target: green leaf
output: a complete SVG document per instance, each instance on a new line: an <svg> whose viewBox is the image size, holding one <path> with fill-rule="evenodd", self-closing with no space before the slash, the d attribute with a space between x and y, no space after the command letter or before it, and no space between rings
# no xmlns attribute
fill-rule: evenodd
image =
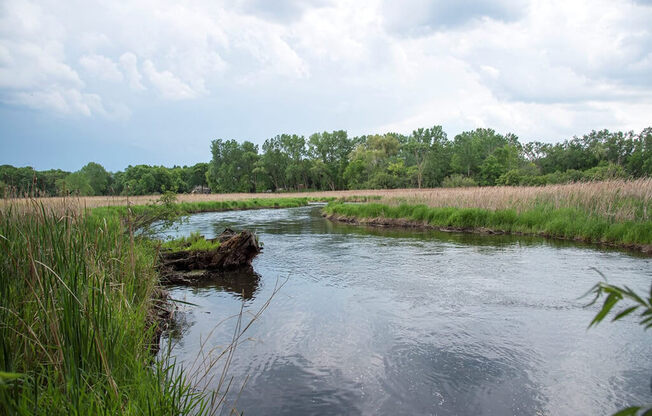
<svg viewBox="0 0 652 416"><path fill-rule="evenodd" d="M629 407L621 410L613 414L612 416L636 416L638 410L640 410L640 407L636 406L632 406L634 407Z"/></svg>
<svg viewBox="0 0 652 416"><path fill-rule="evenodd" d="M21 373L16 373L0 371L0 384L3 384L9 381L16 380L26 375Z"/></svg>
<svg viewBox="0 0 652 416"><path fill-rule="evenodd" d="M639 306L634 306L627 308L616 315L612 320L612 322L620 319L635 311Z"/></svg>
<svg viewBox="0 0 652 416"><path fill-rule="evenodd" d="M627 295L633 299L637 302L642 305L644 305L647 303L631 289L627 286L623 286L626 290Z"/></svg>
<svg viewBox="0 0 652 416"><path fill-rule="evenodd" d="M610 311L622 298L619 293L611 292L607 297L600 311L594 318L590 324L589 327L596 325L602 321Z"/></svg>

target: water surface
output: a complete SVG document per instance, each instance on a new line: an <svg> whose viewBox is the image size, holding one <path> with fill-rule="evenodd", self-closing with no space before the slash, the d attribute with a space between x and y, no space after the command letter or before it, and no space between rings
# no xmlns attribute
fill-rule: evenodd
<svg viewBox="0 0 652 416"><path fill-rule="evenodd" d="M256 275L231 275L224 280L171 289L172 297L198 305L181 307L176 330L161 342L172 342L172 354L189 366L201 348L217 350L230 343L236 319L223 319L238 313L244 301L245 311L255 312L269 299L278 281L286 281L269 306L247 333L250 339L239 346L228 373L234 377L234 397L248 376L236 406L247 415L365 414L408 415L554 415L607 414L627 405L652 401L652 332L644 333L632 318L586 330L597 308L583 308L588 299L577 299L601 278L593 268L603 273L612 283L625 284L645 292L652 281L652 259L625 252L531 238L377 229L331 223L321 217L319 206L297 208L195 214L172 235L186 235L195 230L211 238L227 227L256 231L265 249L253 262Z"/></svg>

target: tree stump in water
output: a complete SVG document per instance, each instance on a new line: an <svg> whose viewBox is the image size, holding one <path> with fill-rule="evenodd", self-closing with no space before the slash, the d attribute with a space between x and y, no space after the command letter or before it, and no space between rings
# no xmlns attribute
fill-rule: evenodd
<svg viewBox="0 0 652 416"><path fill-rule="evenodd" d="M161 251L158 267L162 284L190 284L194 281L209 278L222 271L243 268L251 268L251 263L254 257L260 253L261 249L254 234L247 230L237 233L227 228L219 237L208 241L220 240L221 245L215 249L208 250Z"/></svg>

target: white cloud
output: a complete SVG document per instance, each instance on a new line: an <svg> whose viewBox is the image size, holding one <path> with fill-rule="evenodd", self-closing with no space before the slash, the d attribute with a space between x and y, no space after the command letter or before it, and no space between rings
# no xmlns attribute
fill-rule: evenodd
<svg viewBox="0 0 652 416"><path fill-rule="evenodd" d="M122 68L125 72L128 82L130 88L137 91L141 91L146 89L142 83L142 76L138 70L138 66L137 57L132 53L128 52L119 57L119 61Z"/></svg>
<svg viewBox="0 0 652 416"><path fill-rule="evenodd" d="M646 86L640 74L649 62L652 34L643 22L652 19L652 9L625 2L595 2L589 7L579 1L555 2L532 0L520 19L477 19L462 29L433 31L410 37L397 38L395 44L407 69L398 73L417 74L409 84L422 86L422 97L410 103L407 114L397 114L393 121L379 124L378 129L408 131L417 126L442 123L454 132L481 126L489 126L505 131L513 131L528 139L556 140L596 128L627 129L639 130L652 121L646 114L652 103L652 80L648 76ZM436 62L458 61L460 70L443 73L437 69ZM451 85L459 85L457 91L451 90Z"/></svg>
<svg viewBox="0 0 652 416"><path fill-rule="evenodd" d="M65 61L65 32L61 24L38 6L27 1L11 0L3 5L0 20L1 33L0 42L0 49L2 57L0 69L0 100L6 103L70 114L80 114L87 115L105 113L100 97L96 94L90 94L81 92L85 85L76 70Z"/></svg>
<svg viewBox="0 0 652 416"><path fill-rule="evenodd" d="M2 65L0 69L0 88L15 90L34 87L46 84L51 80L57 83L77 87L84 85L77 73L72 67L65 63L64 42L64 30L60 23L46 14L40 7L27 1L15 0L8 0L0 10L0 48L2 56Z"/></svg>
<svg viewBox="0 0 652 416"><path fill-rule="evenodd" d="M90 32L86 32L82 33L79 39L79 44L82 49L90 52L94 52L101 49L111 47L113 43L105 33Z"/></svg>
<svg viewBox="0 0 652 416"><path fill-rule="evenodd" d="M69 88L62 88L52 87L52 88L31 92L17 92L11 96L11 101L35 109L52 109L65 114L79 114L87 116L94 114L106 114L101 98L95 94L84 94L75 89Z"/></svg>
<svg viewBox="0 0 652 416"><path fill-rule="evenodd" d="M194 98L200 95L202 91L196 91L177 77L171 71L163 71L159 72L151 61L149 60L144 61L143 70L149 80L157 89L164 98L175 100L180 100Z"/></svg>
<svg viewBox="0 0 652 416"><path fill-rule="evenodd" d="M80 87L84 85L77 72L70 66L64 62L61 51L62 47L60 43L55 41L47 41L42 44L28 41L6 41L2 43L4 63L0 70L0 87L12 90L29 89L54 83Z"/></svg>
<svg viewBox="0 0 652 416"><path fill-rule="evenodd" d="M213 99L230 102L244 93L251 94L254 107L245 111L265 111L255 107L256 95L276 91L289 114L313 106L308 124L322 127L330 112L360 114L360 124L346 124L352 130L391 128L406 130L442 122L453 130L488 125L526 135L551 138L580 132L584 127L639 128L650 123L648 113L652 100L652 32L648 29L652 8L637 2L596 0L589 5L579 0L464 1L454 4L441 1L410 0L405 2L325 0L305 2L285 0L272 6L260 0L175 2L171 0L142 0L130 2L61 3L53 1L6 0L0 7L0 101L68 114L96 115L129 114L129 107L147 105L155 100L197 100L200 105ZM277 131L278 125L269 125L269 132Z"/></svg>
<svg viewBox="0 0 652 416"><path fill-rule="evenodd" d="M119 82L123 80L123 75L116 64L110 59L104 56L95 54L81 56L79 60L80 65L93 76L106 81Z"/></svg>

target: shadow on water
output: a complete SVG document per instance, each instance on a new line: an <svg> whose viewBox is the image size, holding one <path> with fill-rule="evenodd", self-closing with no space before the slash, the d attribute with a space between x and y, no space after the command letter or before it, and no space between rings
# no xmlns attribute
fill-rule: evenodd
<svg viewBox="0 0 652 416"><path fill-rule="evenodd" d="M261 276L251 267L233 270L214 272L210 278L205 278L195 282L190 286L200 292L224 292L230 294L236 299L241 299L247 301L253 300L259 288Z"/></svg>
<svg viewBox="0 0 652 416"><path fill-rule="evenodd" d="M229 293L235 298L249 301L254 299L259 288L261 276L250 267L231 271L224 271L216 274L210 279L205 279L199 282L194 286L200 289L206 289Z"/></svg>
<svg viewBox="0 0 652 416"><path fill-rule="evenodd" d="M191 287L192 292L210 294L216 292L220 292L228 294L233 298L237 300L248 301L253 301L259 289L261 276L250 267L241 269L216 273L210 279L204 279L194 283ZM183 303L177 305L178 309L173 318L170 322L166 336L174 340L180 340L196 322L196 318L193 313L189 312L190 308L184 307ZM171 293L175 293L175 288L187 288L184 286L170 286Z"/></svg>

